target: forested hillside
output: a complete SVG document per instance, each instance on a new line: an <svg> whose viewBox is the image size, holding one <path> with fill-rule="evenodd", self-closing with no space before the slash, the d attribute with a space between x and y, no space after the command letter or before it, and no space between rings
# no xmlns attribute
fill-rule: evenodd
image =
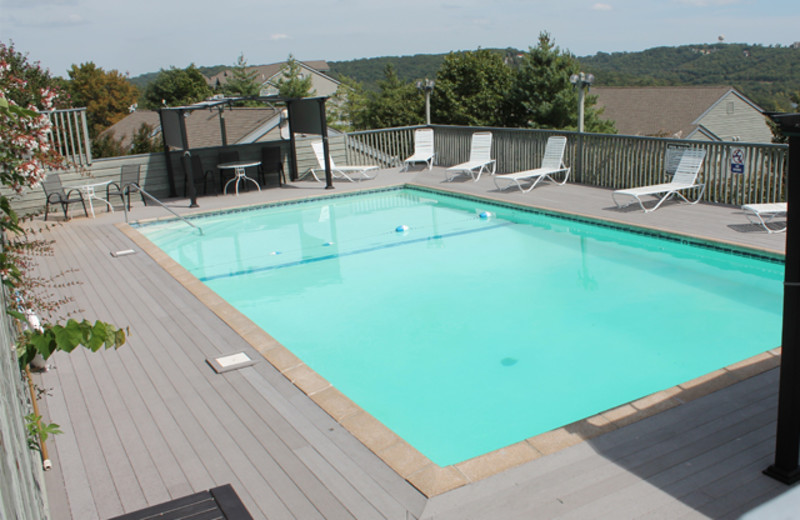
<svg viewBox="0 0 800 520"><path fill-rule="evenodd" d="M681 85L731 85L767 110L792 110L789 95L800 91L800 49L739 44L710 44L652 48L641 52L619 53L603 53L578 58L584 70L596 76L596 85L609 86ZM375 88L376 82L382 78L386 64L391 63L402 81L415 81L426 77L434 78L445 54L371 58L338 62L329 62L331 75L336 77L347 76L360 82L368 89ZM496 50L506 56L507 61L513 63L515 57L520 51L514 49Z"/></svg>
<svg viewBox="0 0 800 520"><path fill-rule="evenodd" d="M601 53L579 59L586 71L596 75L596 84L608 86L645 85L731 85L767 110L793 110L788 96L800 92L800 49L788 47L768 47L757 45L733 44L715 44L656 48L634 53Z"/></svg>
<svg viewBox="0 0 800 520"><path fill-rule="evenodd" d="M147 73L131 78L130 81L137 87L142 90L152 81L156 79L160 71L156 72ZM204 76L209 77L213 76L224 70L232 68L230 65L218 65L214 66L206 66L198 67L198 69Z"/></svg>
<svg viewBox="0 0 800 520"><path fill-rule="evenodd" d="M731 85L768 111L795 111L789 96L800 94L800 48L729 43L654 48L639 52L599 53L592 56L578 57L583 70L595 74L597 86L696 85ZM410 56L368 58L346 61L331 61L329 74L338 79L349 77L359 82L368 90L376 90L378 81L383 79L386 66L391 63L400 81L411 82L426 78L435 78L446 54L419 54ZM505 61L513 66L521 51L509 48L491 50L504 56ZM158 74L149 73L130 79L141 89ZM203 74L210 76L229 66L218 65L209 67L197 67Z"/></svg>
<svg viewBox="0 0 800 520"><path fill-rule="evenodd" d="M377 83L384 78L384 72L387 65L391 64L400 79L407 82L414 82L426 78L434 79L447 54L420 54L412 56L384 57L369 58L346 61L337 61L328 62L330 69L329 74L336 79L347 77L354 79L370 90L377 89ZM488 49L489 51L503 56L506 62L511 64L515 63L520 51L512 48L505 49Z"/></svg>
<svg viewBox="0 0 800 520"><path fill-rule="evenodd" d="M419 54L414 56L382 57L360 59L348 61L328 62L330 68L329 75L337 79L344 77L349 77L361 83L368 89L376 89L378 81L384 79L384 71L388 63L392 65L400 79L407 82L427 78L434 78L443 61L445 54L426 55Z"/></svg>

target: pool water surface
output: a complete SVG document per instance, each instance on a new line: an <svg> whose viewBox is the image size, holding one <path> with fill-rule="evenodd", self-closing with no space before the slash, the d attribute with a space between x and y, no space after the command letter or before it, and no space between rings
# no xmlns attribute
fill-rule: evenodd
<svg viewBox="0 0 800 520"><path fill-rule="evenodd" d="M204 230L201 236L179 222L142 225L139 231L379 421L441 467L460 462L682 383L776 347L780 341L783 263L754 255L738 254L586 222L424 190L392 189L358 195L328 198L204 216L192 220Z"/></svg>

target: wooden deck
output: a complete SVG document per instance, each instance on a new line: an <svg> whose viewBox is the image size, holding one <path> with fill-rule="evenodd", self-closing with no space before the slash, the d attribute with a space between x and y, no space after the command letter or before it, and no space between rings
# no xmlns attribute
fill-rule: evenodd
<svg viewBox="0 0 800 520"><path fill-rule="evenodd" d="M254 518L460 519L465 518L734 518L789 489L760 473L772 461L777 401L777 369L771 369L651 417L540 458L485 479L428 499L401 477L263 359L252 366L217 375L205 359L242 350L256 360L259 354L237 333L143 252L113 259L109 252L138 248L114 225L124 220L121 211L94 219L76 218L53 229L56 255L40 259L42 275L54 275L77 267L69 277L83 283L63 288L75 299L76 316L102 319L132 329L127 345L115 352L58 354L50 360L51 369L36 376L45 393L43 414L65 432L49 442L54 469L47 473L48 498L54 520L104 519L225 484L231 484ZM336 183L336 192L409 182L647 227L779 253L783 252L785 235L769 235L750 224L738 208L666 204L655 213L613 209L609 191L577 186L541 186L529 194L496 192L491 179L445 183L442 170L418 173L381 172L377 179L357 184ZM301 181L286 188L199 199L202 210L327 194L321 185ZM168 216L164 209L137 204L131 215L137 219ZM185 199L168 203L179 213L191 212Z"/></svg>

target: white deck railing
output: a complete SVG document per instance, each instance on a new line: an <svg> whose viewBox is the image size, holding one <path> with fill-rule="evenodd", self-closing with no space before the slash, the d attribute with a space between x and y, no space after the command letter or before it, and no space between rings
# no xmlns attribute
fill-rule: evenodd
<svg viewBox="0 0 800 520"><path fill-rule="evenodd" d="M666 182L665 174L671 161L685 147L700 147L707 151L700 179L707 187L703 197L705 201L733 205L785 201L789 146L781 144L702 141L544 130L446 126L433 125L435 137L436 165L448 166L468 160L471 134L485 129L493 132L492 157L496 159L498 174L531 169L540 164L548 136L567 135L568 145L565 162L572 167L571 182L592 186L617 189ZM396 128L348 133L345 140L349 164L358 164L377 161L387 167L396 166L413 153L413 132L416 127Z"/></svg>
<svg viewBox="0 0 800 520"><path fill-rule="evenodd" d="M49 118L52 125L52 130L49 137L50 145L64 157L68 168L81 169L90 166L92 162L91 144L86 119L86 108L74 108L57 110L45 113Z"/></svg>

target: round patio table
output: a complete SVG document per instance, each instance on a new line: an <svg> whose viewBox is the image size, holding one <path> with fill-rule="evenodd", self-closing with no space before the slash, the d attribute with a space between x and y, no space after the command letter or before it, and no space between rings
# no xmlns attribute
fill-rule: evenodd
<svg viewBox="0 0 800 520"><path fill-rule="evenodd" d="M233 161L235 162L222 163L217 165L217 169L234 169L235 173L234 177L227 181L224 187L223 193L227 194L228 186L235 181L235 192L238 197L239 185L240 181L244 180L252 182L260 192L260 185L254 180L246 175L246 168L251 167L258 166L262 163L259 161Z"/></svg>

